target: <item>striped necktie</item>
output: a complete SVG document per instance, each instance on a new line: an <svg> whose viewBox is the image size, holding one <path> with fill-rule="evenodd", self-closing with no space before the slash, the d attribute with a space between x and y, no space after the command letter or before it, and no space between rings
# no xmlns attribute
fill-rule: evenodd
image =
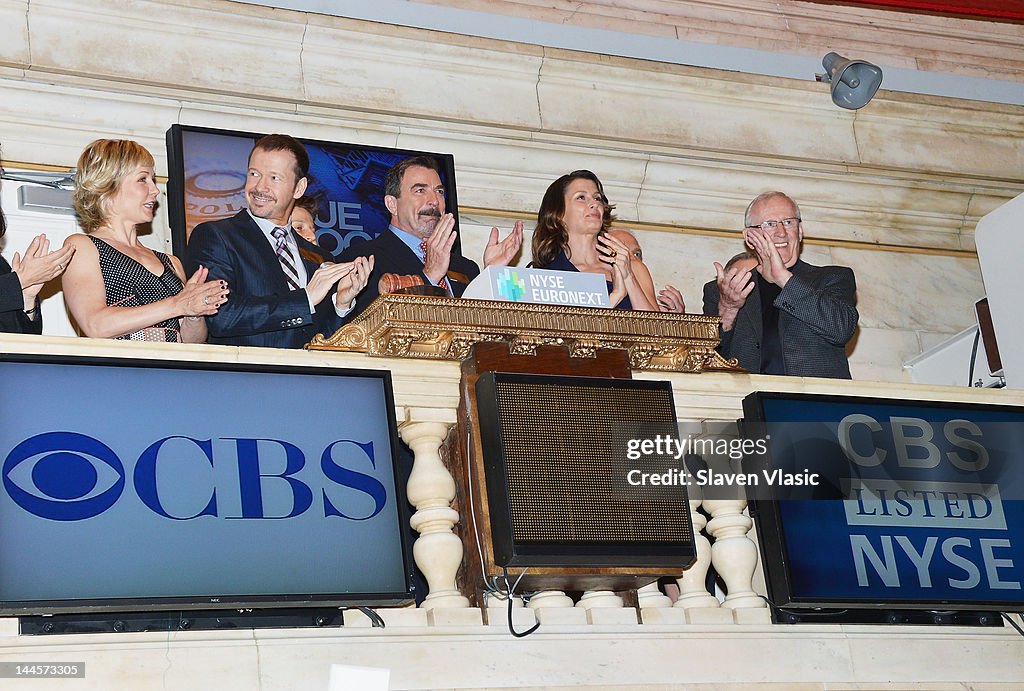
<svg viewBox="0 0 1024 691"><path fill-rule="evenodd" d="M300 288L298 273L293 262L293 259L289 250L287 240L287 229L283 227L275 227L271 233L276 240L275 252L289 285L289 290L296 290Z"/></svg>

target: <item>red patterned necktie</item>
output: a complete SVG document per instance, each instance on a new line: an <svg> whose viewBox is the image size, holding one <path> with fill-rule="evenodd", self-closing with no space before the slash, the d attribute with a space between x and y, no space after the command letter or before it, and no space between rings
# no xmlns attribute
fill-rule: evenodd
<svg viewBox="0 0 1024 691"><path fill-rule="evenodd" d="M438 283L439 286L443 288L450 293L452 292L450 288L446 277L442 277ZM427 239L423 239L419 246L423 255L424 259L425 259L427 248Z"/></svg>
<svg viewBox="0 0 1024 691"><path fill-rule="evenodd" d="M276 240L275 252L288 282L290 290L296 290L300 288L298 274L293 262L291 254L287 247L287 229L283 227L275 227L271 233Z"/></svg>

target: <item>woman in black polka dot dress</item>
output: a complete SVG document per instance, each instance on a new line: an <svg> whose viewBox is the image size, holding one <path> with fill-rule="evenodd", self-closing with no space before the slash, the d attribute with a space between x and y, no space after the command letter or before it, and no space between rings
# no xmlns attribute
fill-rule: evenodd
<svg viewBox="0 0 1024 691"><path fill-rule="evenodd" d="M80 331L89 337L178 342L202 342L206 340L205 316L214 314L227 299L228 289L223 281L207 281L207 270L201 266L187 282L182 265L176 257L152 250L138 242L136 226L153 221L159 191L154 180L154 159L145 148L133 141L101 139L93 142L85 149L77 165L74 205L79 222L85 233L72 235L64 245L75 247L75 254L64 275L63 283L66 303Z"/></svg>

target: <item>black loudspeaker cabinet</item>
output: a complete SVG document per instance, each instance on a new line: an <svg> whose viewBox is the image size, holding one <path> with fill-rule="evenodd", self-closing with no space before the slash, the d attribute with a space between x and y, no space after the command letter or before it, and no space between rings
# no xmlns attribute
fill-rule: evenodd
<svg viewBox="0 0 1024 691"><path fill-rule="evenodd" d="M557 577L560 568L577 575L584 571L603 573L617 583L629 582L617 576L646 574L632 582L652 581L655 573L678 576L696 557L686 486L680 485L630 484L645 473L663 475L675 464L682 468L682 460L635 454L628 458L629 440L653 439L658 435L679 436L670 382L660 381L482 372L475 384L478 426L494 567L532 567L545 586L571 587L579 579Z"/></svg>

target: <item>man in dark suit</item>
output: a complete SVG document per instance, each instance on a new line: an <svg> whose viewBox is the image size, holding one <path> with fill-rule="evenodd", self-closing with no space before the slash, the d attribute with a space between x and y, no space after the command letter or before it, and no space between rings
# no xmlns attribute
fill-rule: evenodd
<svg viewBox="0 0 1024 691"><path fill-rule="evenodd" d="M704 286L704 313L721 317L719 353L728 358L737 358L741 366L754 373L841 378L851 378L845 347L854 334L858 320L855 276L850 268L839 266L816 267L799 260L803 234L799 208L791 198L780 192L767 192L754 199L747 208L743 235L746 246L758 257L756 268L741 264L725 268L715 261L717 279Z"/></svg>
<svg viewBox="0 0 1024 691"><path fill-rule="evenodd" d="M468 283L480 273L479 267L474 261L452 252L456 237L454 216L445 212L445 193L440 174L440 165L432 157L420 156L401 160L388 171L384 184L384 203L391 215L389 227L374 239L351 246L343 252L339 261L352 262L365 257L373 260L373 271L364 290L358 295L354 309L345 319L350 320L363 312L380 293L379 280L385 274L411 275L420 278L423 283L441 287L454 297L461 297ZM484 265L508 265L519 251L522 241L522 224L521 220L503 241L498 242L498 229L493 227L484 254Z"/></svg>
<svg viewBox="0 0 1024 691"><path fill-rule="evenodd" d="M245 189L248 208L230 218L201 224L192 231L186 251L186 265L189 276L201 265L209 268L209 280L226 280L231 296L208 321L209 343L301 349L316 333L333 334L351 308L355 297L365 285L373 266L372 258L341 264L326 263L317 248L294 233L288 223L294 203L306 190L310 158L301 143L287 135L274 134L259 138L250 154Z"/></svg>

